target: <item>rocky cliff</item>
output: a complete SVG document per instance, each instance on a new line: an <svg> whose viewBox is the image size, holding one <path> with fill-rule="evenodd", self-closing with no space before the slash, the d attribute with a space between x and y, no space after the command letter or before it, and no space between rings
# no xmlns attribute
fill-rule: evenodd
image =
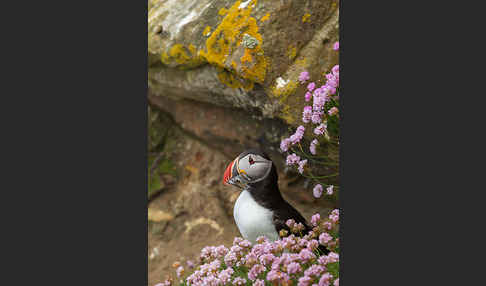
<svg viewBox="0 0 486 286"><path fill-rule="evenodd" d="M314 199L305 179L284 166L284 157L278 150L280 140L290 135L301 120L305 87L298 84L297 78L302 71L307 70L313 78L322 78L338 60L338 53L332 50L332 44L338 40L339 1L325 0L253 0L243 1L221 0L149 0L148 22L149 152L149 284L153 285L171 272L170 265L174 260L193 259L204 245L229 244L238 233L232 218L232 207L238 193L220 184L226 164L247 147L259 147L265 149L276 163L280 174L280 185L284 196L308 218L317 211L323 212L337 205L335 200Z"/></svg>

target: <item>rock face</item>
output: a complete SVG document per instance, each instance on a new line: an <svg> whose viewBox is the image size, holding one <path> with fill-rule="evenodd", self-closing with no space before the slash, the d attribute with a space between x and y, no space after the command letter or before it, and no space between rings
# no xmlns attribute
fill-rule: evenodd
<svg viewBox="0 0 486 286"><path fill-rule="evenodd" d="M338 62L338 53L331 48L338 39L338 11L339 1L331 0L149 0L148 25L149 95L148 126L149 228L148 254L149 260L149 286L161 281L169 274L175 277L171 266L174 261L194 260L205 245L231 244L234 237L239 235L231 213L239 191L222 185L222 176L228 163L241 152L250 147L263 148L276 164L279 174L279 186L284 197L308 219L316 212L326 215L328 210L337 206L336 201L313 198L311 187L306 179L285 167L285 158L278 150L280 140L289 136L301 120L305 89L297 80L300 73L306 69L317 85L324 83L323 74Z"/></svg>
<svg viewBox="0 0 486 286"><path fill-rule="evenodd" d="M279 117L291 124L295 124L300 116L300 111L303 106L303 96L295 96L303 91L296 81L301 71L308 70L313 78L322 78L322 73L327 72L338 60L338 54L332 50L332 44L338 40L338 1L330 0L309 1L299 0L253 0L243 1L221 0L149 0L148 29L149 87L155 95L162 95L177 98L188 98L213 104L256 110L266 117Z"/></svg>

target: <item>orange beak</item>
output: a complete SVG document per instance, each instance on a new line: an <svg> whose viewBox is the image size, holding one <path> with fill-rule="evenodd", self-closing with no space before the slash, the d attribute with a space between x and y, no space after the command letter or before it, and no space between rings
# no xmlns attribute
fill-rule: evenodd
<svg viewBox="0 0 486 286"><path fill-rule="evenodd" d="M236 161L236 159L229 164L224 173L223 182L223 184L228 185L228 180L231 179L232 175L233 168Z"/></svg>

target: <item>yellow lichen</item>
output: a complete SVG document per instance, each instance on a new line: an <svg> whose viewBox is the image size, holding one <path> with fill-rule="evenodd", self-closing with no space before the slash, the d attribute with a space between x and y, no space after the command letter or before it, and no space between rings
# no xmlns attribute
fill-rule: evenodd
<svg viewBox="0 0 486 286"><path fill-rule="evenodd" d="M297 66L302 68L307 67L307 59L305 58L301 58L303 59L299 59L295 61L296 66Z"/></svg>
<svg viewBox="0 0 486 286"><path fill-rule="evenodd" d="M297 82L290 80L289 81L289 82L282 87L278 87L276 83L272 88L272 93L275 97L279 97L281 100L281 102L285 101L289 95L290 95L295 92L296 89L298 85Z"/></svg>
<svg viewBox="0 0 486 286"><path fill-rule="evenodd" d="M197 55L196 47L191 44L187 47L181 44L175 44L170 48L168 53L164 51L161 56L161 60L164 64L169 65L178 65L184 67L193 67L198 65L202 63L202 59Z"/></svg>
<svg viewBox="0 0 486 286"><path fill-rule="evenodd" d="M247 91L252 89L254 84L253 82L248 80L242 79L236 76L232 73L224 69L220 69L217 75L218 77L221 82L229 87L234 88L242 88Z"/></svg>
<svg viewBox="0 0 486 286"><path fill-rule="evenodd" d="M280 111L280 117L285 120L289 124L293 124L295 121L295 116L291 113L294 109L290 107L295 105L289 103L289 96L295 93L298 87L298 82L290 80L283 86L279 85L277 80L276 84L271 88L271 93L274 97L278 98L279 105L281 106Z"/></svg>
<svg viewBox="0 0 486 286"><path fill-rule="evenodd" d="M295 46L293 47L289 47L288 52L287 50L287 55L289 59L289 60L293 60L296 56L297 52L297 50Z"/></svg>
<svg viewBox="0 0 486 286"><path fill-rule="evenodd" d="M237 1L227 10L223 8L219 14L225 16L221 22L206 41L206 51L201 51L200 55L209 63L222 68L234 68L231 62L227 62L227 57L235 52L240 45L243 35L246 34L252 37L258 41L258 45L251 50L252 59L250 63L248 54L242 56L246 65L241 67L241 77L256 82L262 83L265 79L267 63L263 53L262 44L262 37L259 33L256 19L250 16L252 9L257 5L257 0L250 0L250 3L244 8L239 8L241 1Z"/></svg>
<svg viewBox="0 0 486 286"><path fill-rule="evenodd" d="M209 35L211 32L211 28L210 26L206 26L203 32L203 36L209 36Z"/></svg>
<svg viewBox="0 0 486 286"><path fill-rule="evenodd" d="M218 14L222 16L226 14L227 14L228 10L225 8L221 8L218 13Z"/></svg>
<svg viewBox="0 0 486 286"><path fill-rule="evenodd" d="M295 120L294 116L292 116L291 109L289 105L284 105L281 110L281 118L285 120L287 124L292 124L296 121Z"/></svg>
<svg viewBox="0 0 486 286"><path fill-rule="evenodd" d="M235 71L237 69L237 65L235 61L233 60L231 64L232 67Z"/></svg>
<svg viewBox="0 0 486 286"><path fill-rule="evenodd" d="M302 17L302 21L303 23L308 22L311 15L308 13L307 13Z"/></svg>
<svg viewBox="0 0 486 286"><path fill-rule="evenodd" d="M260 20L261 24L262 23L268 20L270 16L270 15L268 12L267 14L263 16Z"/></svg>

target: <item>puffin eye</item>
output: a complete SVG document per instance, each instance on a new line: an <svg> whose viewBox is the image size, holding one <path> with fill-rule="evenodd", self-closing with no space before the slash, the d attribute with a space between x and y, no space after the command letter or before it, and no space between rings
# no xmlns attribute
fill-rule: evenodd
<svg viewBox="0 0 486 286"><path fill-rule="evenodd" d="M249 164L252 165L255 163L255 162L251 156L249 158Z"/></svg>

